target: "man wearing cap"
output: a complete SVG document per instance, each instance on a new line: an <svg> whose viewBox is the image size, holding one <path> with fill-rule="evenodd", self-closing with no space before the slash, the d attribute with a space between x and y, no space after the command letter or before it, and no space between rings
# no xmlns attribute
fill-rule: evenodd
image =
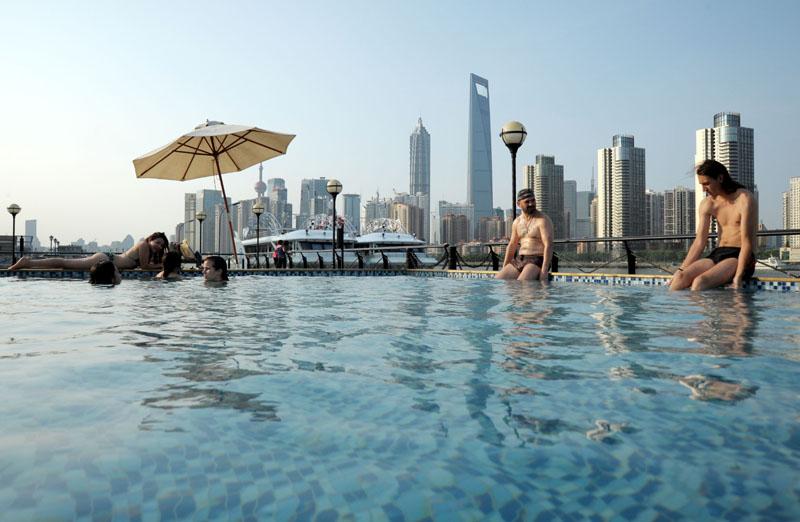
<svg viewBox="0 0 800 522"><path fill-rule="evenodd" d="M511 235L504 258L503 267L496 277L500 279L537 280L547 281L549 276L549 270L552 257L553 231L553 226L550 218L536 209L536 200L533 192L529 187L519 191L517 195L517 203L523 212L513 222ZM519 244L519 257L515 257L515 252Z"/></svg>

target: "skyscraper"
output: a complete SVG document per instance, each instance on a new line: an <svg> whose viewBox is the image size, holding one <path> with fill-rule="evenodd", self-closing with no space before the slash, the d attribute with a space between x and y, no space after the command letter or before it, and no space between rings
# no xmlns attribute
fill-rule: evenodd
<svg viewBox="0 0 800 522"><path fill-rule="evenodd" d="M664 235L664 206L665 194L647 189L645 192L645 229L644 234L650 236Z"/></svg>
<svg viewBox="0 0 800 522"><path fill-rule="evenodd" d="M37 236L37 219L32 219L30 220L25 220L25 242L26 240L25 248L30 251L37 251L40 247L40 243Z"/></svg>
<svg viewBox="0 0 800 522"><path fill-rule="evenodd" d="M800 229L800 177L793 177L789 179L789 190L783 193L783 229ZM800 248L800 236L795 235L786 237L789 246L793 248Z"/></svg>
<svg viewBox="0 0 800 522"><path fill-rule="evenodd" d="M217 231L216 206L224 206L222 192L218 190L207 190L199 190L194 196L195 204L195 215L202 210L206 214L206 219L203 223L202 228L202 247L205 252L209 252L216 251L218 244L216 233ZM196 249L200 247L200 228L199 224L194 231L194 239L191 246ZM191 222L195 223L194 218Z"/></svg>
<svg viewBox="0 0 800 522"><path fill-rule="evenodd" d="M425 222L424 215L425 210L414 205L399 202L393 202L390 207L390 213L389 218L400 222L402 226L408 233L413 235L419 239L422 235Z"/></svg>
<svg viewBox="0 0 800 522"><path fill-rule="evenodd" d="M430 135L419 117L417 125L410 137L409 157L410 159L410 194L415 194L421 192L426 194L430 194Z"/></svg>
<svg viewBox="0 0 800 522"><path fill-rule="evenodd" d="M190 242L191 248L196 250L200 248L198 241L199 237L197 234L196 207L196 195L192 193L185 193L184 198L184 217L183 238Z"/></svg>
<svg viewBox="0 0 800 522"><path fill-rule="evenodd" d="M301 228L305 226L307 221L321 214L326 216L330 214L331 197L327 190L327 179L323 177L315 179L303 179L301 182L301 193L300 210L297 220L297 228Z"/></svg>
<svg viewBox="0 0 800 522"><path fill-rule="evenodd" d="M612 141L612 147L599 149L597 153L598 179L597 192L597 237L624 237L644 235L645 229L645 149L634 146L634 137L630 135L614 135Z"/></svg>
<svg viewBox="0 0 800 522"><path fill-rule="evenodd" d="M477 233L478 224L481 217L492 215L493 200L492 179L490 110L488 84L487 80L474 74L470 74L469 130L468 139L468 156L467 203L473 205L475 214L470 224L473 229L473 234Z"/></svg>
<svg viewBox="0 0 800 522"><path fill-rule="evenodd" d="M374 197L366 202L364 209L364 226L368 225L372 220L388 218L390 209L391 201L385 198L380 198L379 193L376 193Z"/></svg>
<svg viewBox="0 0 800 522"><path fill-rule="evenodd" d="M268 196L268 200L266 204L268 212L274 216L281 229L287 230L293 228L292 219L292 204L288 202L288 191L285 185L285 180L281 178L269 178L266 184L266 192Z"/></svg>
<svg viewBox="0 0 800 522"><path fill-rule="evenodd" d="M426 216L421 224L415 229L416 237L422 240L428 240L430 236L429 226L430 222L430 214L429 210L430 206L430 200L428 195L421 192L414 194L400 193L395 195L393 199L393 203L401 203L413 206L422 210L424 216Z"/></svg>
<svg viewBox="0 0 800 522"><path fill-rule="evenodd" d="M424 222L421 229L425 231L423 235L417 237L428 239L430 234L430 136L419 117L417 126L412 133L410 137L409 157L410 167L410 184L409 193L412 195L422 195L426 196L425 205L422 207L425 215Z"/></svg>
<svg viewBox="0 0 800 522"><path fill-rule="evenodd" d="M442 200L439 201L440 236L445 243L445 217L449 215L458 216L464 216L468 224L467 233L465 240L470 241L475 237L475 232L476 228L474 225L476 218L473 204L452 203ZM449 226L452 226L452 219ZM459 219L458 223L462 223Z"/></svg>
<svg viewBox="0 0 800 522"><path fill-rule="evenodd" d="M357 235L361 233L361 196L357 194L342 194L343 206L343 215L347 223L351 224Z"/></svg>
<svg viewBox="0 0 800 522"><path fill-rule="evenodd" d="M696 192L686 187L679 186L672 190L668 190L664 192L664 235L689 235L694 233L696 225L695 214L695 204Z"/></svg>
<svg viewBox="0 0 800 522"><path fill-rule="evenodd" d="M564 239L564 181L563 166L555 164L554 156L536 155L536 163L532 167L533 189L536 199L538 209L549 217L553 224L554 239Z"/></svg>
<svg viewBox="0 0 800 522"><path fill-rule="evenodd" d="M469 240L469 237L472 227L468 220L467 216L460 214L448 214L441 217L441 242L454 246Z"/></svg>
<svg viewBox="0 0 800 522"><path fill-rule="evenodd" d="M714 115L714 127L696 130L696 146L695 161L696 165L707 159L713 159L725 165L733 179L745 186L749 190L755 193L754 164L754 148L753 129L740 126L741 119L739 113L731 112L721 112ZM695 175L695 220L699 214L699 206L704 196L703 191Z"/></svg>
<svg viewBox="0 0 800 522"><path fill-rule="evenodd" d="M577 217L577 181L573 180L564 180L564 197L563 201L564 217L564 238L571 238L576 237Z"/></svg>

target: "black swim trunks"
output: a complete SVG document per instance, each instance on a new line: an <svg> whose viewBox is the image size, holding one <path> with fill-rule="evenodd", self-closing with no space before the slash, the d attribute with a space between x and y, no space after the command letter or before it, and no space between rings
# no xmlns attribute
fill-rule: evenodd
<svg viewBox="0 0 800 522"><path fill-rule="evenodd" d="M543 256L531 255L521 255L518 257L511 261L511 263L517 270L521 271L527 265L533 263L541 269L543 265L544 260Z"/></svg>
<svg viewBox="0 0 800 522"><path fill-rule="evenodd" d="M723 260L731 258L738 258L741 248L737 247L717 247L710 252L707 258L712 260L715 265ZM751 253L744 275L745 280L752 277L754 273L756 264L754 255Z"/></svg>

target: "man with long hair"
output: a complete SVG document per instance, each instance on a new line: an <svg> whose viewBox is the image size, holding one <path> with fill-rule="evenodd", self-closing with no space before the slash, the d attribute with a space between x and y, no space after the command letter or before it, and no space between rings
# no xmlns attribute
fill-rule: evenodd
<svg viewBox="0 0 800 522"><path fill-rule="evenodd" d="M734 288L739 288L753 275L755 268L754 250L758 219L757 203L752 193L742 185L732 179L726 167L717 161L708 159L695 168L699 183L707 195L700 204L696 236L683 262L674 275L670 285L672 291L691 287L692 290L704 290L731 283ZM716 219L719 231L718 246L704 258L700 258L706 247L712 218Z"/></svg>

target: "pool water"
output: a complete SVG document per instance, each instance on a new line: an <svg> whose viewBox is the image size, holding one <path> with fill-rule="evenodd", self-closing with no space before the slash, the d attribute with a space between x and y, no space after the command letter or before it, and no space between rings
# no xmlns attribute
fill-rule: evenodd
<svg viewBox="0 0 800 522"><path fill-rule="evenodd" d="M796 294L719 292L669 294L665 289L415 278L274 278L240 277L223 287L208 287L196 279L174 283L127 281L115 288L94 287L82 281L0 280L0 420L0 518L10 520L290 519L295 520L503 520L617 518L630 520L740 518L798 520L800 508L800 300Z"/></svg>

